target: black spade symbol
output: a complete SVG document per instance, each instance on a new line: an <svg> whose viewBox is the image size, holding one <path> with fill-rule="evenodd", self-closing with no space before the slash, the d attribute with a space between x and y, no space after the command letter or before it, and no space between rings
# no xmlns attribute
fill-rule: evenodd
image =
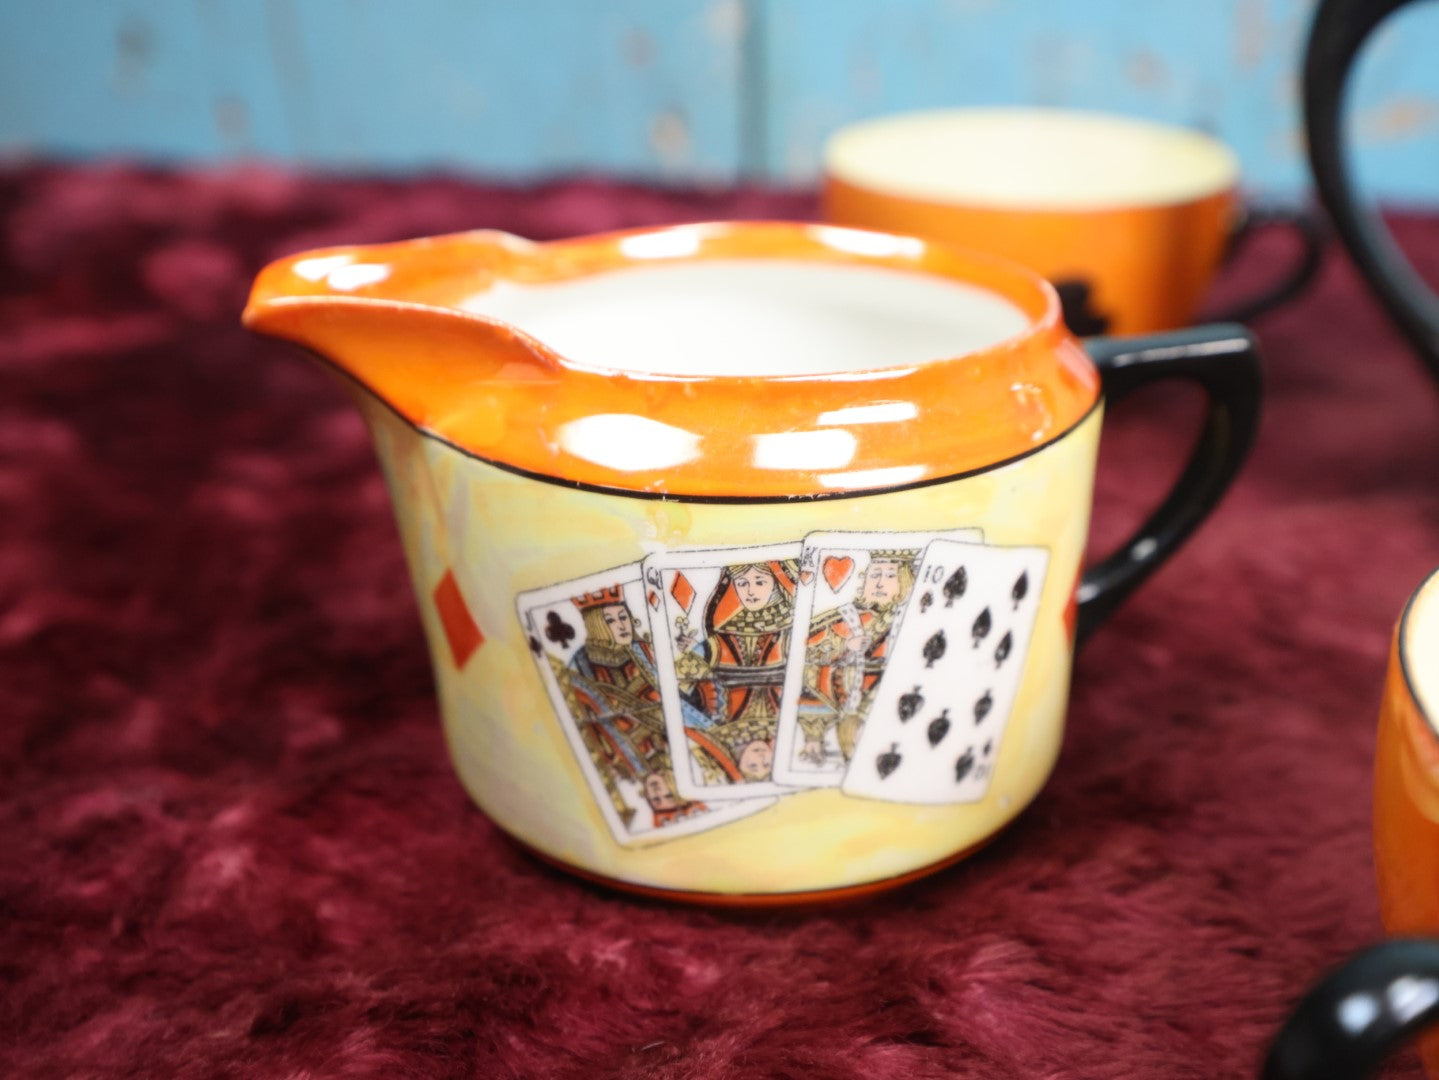
<svg viewBox="0 0 1439 1080"><path fill-rule="evenodd" d="M943 656L946 650L946 641L944 633L941 628L927 640L923 648L922 654L926 660L926 668L932 667L935 662Z"/></svg>
<svg viewBox="0 0 1439 1080"><path fill-rule="evenodd" d="M968 748L961 757L957 760L955 768L955 776L956 782L962 782L973 769L975 762L972 748Z"/></svg>
<svg viewBox="0 0 1439 1080"><path fill-rule="evenodd" d="M528 638L528 644L530 649L535 655L539 655L542 651L542 647L538 639L531 634Z"/></svg>
<svg viewBox="0 0 1439 1080"><path fill-rule="evenodd" d="M965 567L961 565L946 581L943 587L946 608L951 607L954 601L963 596L967 588L967 573Z"/></svg>
<svg viewBox="0 0 1439 1080"><path fill-rule="evenodd" d="M973 712L976 725L981 724L993 708L993 697L988 689L975 703Z"/></svg>
<svg viewBox="0 0 1439 1080"><path fill-rule="evenodd" d="M942 741L949 731L951 727L946 708L939 716L932 720L928 727L927 734L929 742L932 747L936 746Z"/></svg>
<svg viewBox="0 0 1439 1080"><path fill-rule="evenodd" d="M1011 597L1014 603L1014 607L1017 611L1020 602L1024 599L1028 592L1029 585L1027 571L1024 571L1016 581L1011 592Z"/></svg>
<svg viewBox="0 0 1439 1080"><path fill-rule="evenodd" d="M884 779L898 768L902 759L898 751L898 744L894 743L888 751L877 756L876 765L880 779Z"/></svg>
<svg viewBox="0 0 1439 1080"><path fill-rule="evenodd" d="M1000 667L1010 654L1013 642L1011 632L1007 631L1006 632L996 647L995 654L996 668Z"/></svg>
<svg viewBox="0 0 1439 1080"><path fill-rule="evenodd" d="M992 619L987 606L975 620L971 630L974 648L978 648L983 639L988 636L992 628Z"/></svg>
<svg viewBox="0 0 1439 1080"><path fill-rule="evenodd" d="M912 718L923 705L924 699L920 692L920 688L917 684L913 690L901 696L898 702L898 715L901 722L906 722Z"/></svg>
<svg viewBox="0 0 1439 1080"><path fill-rule="evenodd" d="M925 591L920 598L919 605L921 613L925 612L933 604L933 596L931 592Z"/></svg>
<svg viewBox="0 0 1439 1080"><path fill-rule="evenodd" d="M547 616L544 634L547 639L565 649L576 636L576 630L562 619L556 612L550 611Z"/></svg>
<svg viewBox="0 0 1439 1080"><path fill-rule="evenodd" d="M986 757L990 755L992 748L992 741L987 741L983 749L983 753Z"/></svg>

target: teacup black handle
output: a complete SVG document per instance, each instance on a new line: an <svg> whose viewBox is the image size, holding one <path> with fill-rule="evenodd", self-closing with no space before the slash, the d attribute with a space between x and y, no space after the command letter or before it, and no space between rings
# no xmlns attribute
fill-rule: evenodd
<svg viewBox="0 0 1439 1080"><path fill-rule="evenodd" d="M1291 228L1299 239L1300 249L1285 273L1256 296L1239 301L1215 315L1216 319L1226 322L1246 322L1265 311L1291 300L1308 287L1321 265L1326 241L1326 234L1320 219L1313 210L1303 206L1253 205L1245 208L1238 224L1231 235L1225 258L1226 262L1232 261L1260 230L1273 227Z"/></svg>
<svg viewBox="0 0 1439 1080"><path fill-rule="evenodd" d="M1316 984L1294 1009L1273 1042L1262 1071L1262 1080L1358 1080L1371 1074L1397 1045L1439 1019L1439 942L1421 939L1397 939L1362 951Z"/></svg>
<svg viewBox="0 0 1439 1080"><path fill-rule="evenodd" d="M1303 76L1303 98L1309 157L1319 194L1348 252L1375 295L1434 374L1439 378L1439 299L1412 268L1373 209L1361 202L1351 178L1342 138L1341 121L1346 85L1356 57L1365 40L1388 16L1412 0L1323 0L1317 9L1306 46Z"/></svg>
<svg viewBox="0 0 1439 1080"><path fill-rule="evenodd" d="M1187 465L1169 495L1124 545L1084 573L1078 592L1077 641L1081 642L1147 577L1174 552L1219 501L1248 454L1257 432L1262 392L1262 372L1257 343L1248 330L1236 324L1216 324L1151 336L1128 338L1090 338L1083 343L1100 372L1103 394L1110 405L1140 387L1161 380L1178 379L1196 382L1209 398L1203 428Z"/></svg>

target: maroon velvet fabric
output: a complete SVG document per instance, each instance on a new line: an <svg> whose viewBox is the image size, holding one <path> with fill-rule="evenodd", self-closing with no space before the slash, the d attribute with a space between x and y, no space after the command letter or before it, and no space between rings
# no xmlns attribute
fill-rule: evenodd
<svg viewBox="0 0 1439 1080"><path fill-rule="evenodd" d="M696 218L813 215L811 196L758 191L669 193L594 180L515 190L440 179L413 183L302 179L268 171L176 175L115 167L18 169L0 176L0 1076L37 1077L1089 1078L1250 1076L1286 1006L1323 967L1379 934L1368 836L1371 741L1392 623L1406 595L1439 560L1439 396L1336 253L1308 298L1255 323L1268 355L1271 394L1257 454L1217 516L1096 636L1080 657L1062 761L1040 800L989 849L953 869L867 903L821 912L731 913L636 901L548 869L508 842L464 796L446 760L421 633L382 483L361 424L333 381L284 346L245 335L236 321L251 275L266 259L309 246L490 226L541 237ZM1115 411L1103 455L1095 535L1112 540L1150 503L1176 465L1193 403L1157 393ZM1223 288L1254 287L1286 254L1277 234L1247 250ZM1402 235L1431 269L1439 268L1439 220L1411 218Z"/></svg>

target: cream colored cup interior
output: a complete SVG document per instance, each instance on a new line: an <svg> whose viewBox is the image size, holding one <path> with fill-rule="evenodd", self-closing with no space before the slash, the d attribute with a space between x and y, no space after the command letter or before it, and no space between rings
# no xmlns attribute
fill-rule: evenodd
<svg viewBox="0 0 1439 1080"><path fill-rule="evenodd" d="M1225 144L1198 131L1120 116L1061 109L1015 108L965 108L903 114L853 125L832 136L825 150L826 174L852 185L925 201L988 207L1079 210L1163 205L1186 202L1225 191L1238 184L1238 159Z"/></svg>
<svg viewBox="0 0 1439 1080"><path fill-rule="evenodd" d="M1412 601L1404 618L1400 634L1401 661L1406 675L1420 707L1433 724L1439 724L1439 570L1427 579Z"/></svg>

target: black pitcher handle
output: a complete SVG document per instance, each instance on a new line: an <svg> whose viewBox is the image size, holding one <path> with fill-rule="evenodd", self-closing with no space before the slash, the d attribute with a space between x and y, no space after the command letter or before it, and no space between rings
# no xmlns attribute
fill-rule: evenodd
<svg viewBox="0 0 1439 1080"><path fill-rule="evenodd" d="M1396 1046L1439 1019L1439 942L1421 939L1398 939L1364 950L1321 979L1296 1006L1274 1040L1264 1064L1262 1080L1359 1080L1370 1075Z"/></svg>
<svg viewBox="0 0 1439 1080"><path fill-rule="evenodd" d="M1321 0L1311 27L1304 56L1303 95L1309 158L1319 193L1340 237L1368 285L1435 376L1439 378L1439 299L1407 262L1374 209L1360 202L1348 165L1340 128L1346 87L1357 54L1373 30L1391 14L1411 0Z"/></svg>
<svg viewBox="0 0 1439 1080"><path fill-rule="evenodd" d="M1090 338L1083 344L1099 370L1104 396L1110 405L1139 387L1162 380L1181 379L1197 383L1209 398L1203 428L1186 468L1167 497L1124 546L1084 573L1079 587L1076 640L1081 642L1147 577L1170 556L1216 505L1248 455L1258 428L1263 375L1256 341L1244 327L1233 324L1216 324L1151 336L1128 338Z"/></svg>
<svg viewBox="0 0 1439 1080"><path fill-rule="evenodd" d="M1233 260L1259 230L1274 227L1290 228L1297 235L1300 245L1298 255L1281 277L1255 296L1238 302L1214 316L1223 322L1247 322L1263 312L1287 302L1297 296L1309 286L1321 266L1327 237L1321 220L1311 208L1301 206L1255 205L1246 207L1230 238L1225 257L1226 262Z"/></svg>

